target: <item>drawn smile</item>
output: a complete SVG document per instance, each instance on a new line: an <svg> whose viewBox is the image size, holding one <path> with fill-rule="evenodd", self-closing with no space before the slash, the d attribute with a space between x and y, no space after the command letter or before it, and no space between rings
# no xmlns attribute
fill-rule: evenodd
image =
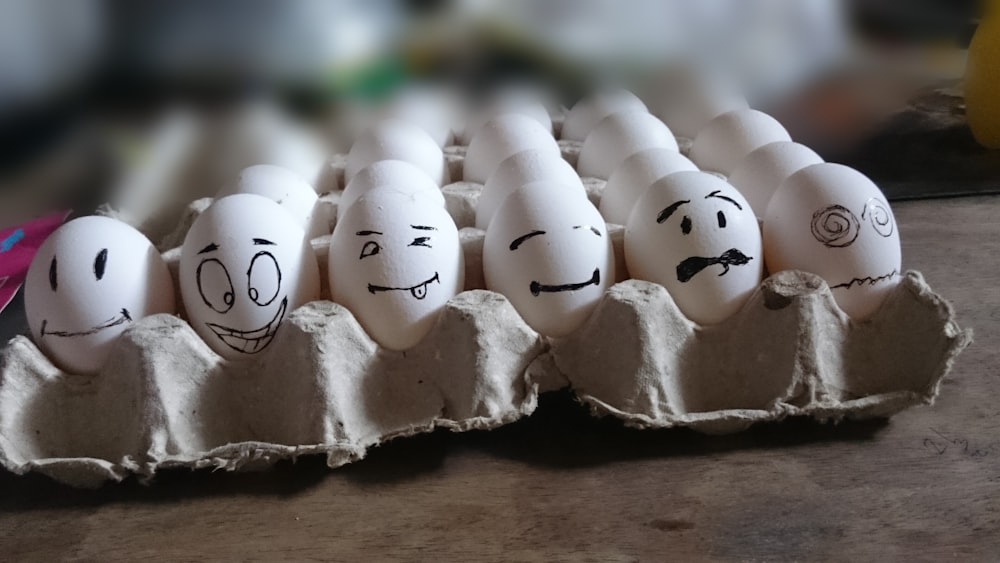
<svg viewBox="0 0 1000 563"><path fill-rule="evenodd" d="M553 285L542 284L537 281L532 281L529 286L532 295L537 297L541 293L553 293L569 291L575 291L591 285L600 285L600 273L599 268L595 268L591 278L584 282L567 284Z"/></svg>
<svg viewBox="0 0 1000 563"><path fill-rule="evenodd" d="M842 283L835 285L829 287L832 289L850 289L855 286L869 285L870 286L881 282L888 281L900 275L896 268L887 274L875 277L868 276L863 278L855 278L847 282Z"/></svg>
<svg viewBox="0 0 1000 563"><path fill-rule="evenodd" d="M745 255L737 249L731 248L718 257L691 257L686 259L679 264L676 269L678 281L682 283L686 283L696 275L706 268L713 265L722 265L724 269L717 275L722 276L728 273L731 266L740 266L745 265L750 262L753 258Z"/></svg>
<svg viewBox="0 0 1000 563"><path fill-rule="evenodd" d="M126 308L122 308L120 314L108 320L101 324L84 331L73 332L67 331L46 331L47 319L42 322L40 333L42 337L48 336L67 337L88 336L109 328L123 324L127 322L132 322L132 317Z"/></svg>
<svg viewBox="0 0 1000 563"><path fill-rule="evenodd" d="M438 271L433 276L425 281L410 287L397 287L381 286L369 283L368 286L368 291L373 294L380 292L391 291L408 291L416 300L421 300L426 297L428 289L428 285L435 282L440 283Z"/></svg>
<svg viewBox="0 0 1000 563"><path fill-rule="evenodd" d="M287 295L282 301L280 306L274 317L264 326L257 329L242 331L212 323L205 323L229 348L242 353L251 354L259 352L271 342L278 329L286 311L288 299Z"/></svg>

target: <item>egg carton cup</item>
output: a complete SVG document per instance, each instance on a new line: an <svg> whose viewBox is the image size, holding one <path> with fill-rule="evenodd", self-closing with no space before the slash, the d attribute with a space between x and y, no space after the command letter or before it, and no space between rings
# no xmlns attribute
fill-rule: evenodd
<svg viewBox="0 0 1000 563"><path fill-rule="evenodd" d="M766 278L740 312L719 324L703 327L686 319L662 285L629 279L623 258L624 227L609 224L619 277L586 323L566 338L547 338L530 329L503 295L485 290L482 262L483 231L472 227L481 184L461 181L464 146L445 149L453 182L443 187L447 208L459 226L466 263L466 290L448 302L428 336L410 350L392 352L374 343L348 309L331 301L324 275L321 300L305 304L285 318L272 344L250 361L225 361L205 344L186 321L184 312L141 319L123 333L104 369L93 377L67 373L54 366L29 338L17 335L0 352L0 464L13 473L39 472L75 487L93 487L133 475L146 482L159 470L172 468L254 470L303 455L325 455L330 468L360 460L373 445L442 428L454 431L490 430L532 414L540 392L568 387L597 416L610 415L638 428L688 427L710 434L737 432L756 422L806 415L822 421L888 416L914 405L932 403L956 356L971 342L971 331L959 328L951 305L932 291L918 272L908 272L874 316L855 322L838 307L826 283L816 275L788 270ZM158 244L176 280L183 235L212 199L203 197L171 220L178 226ZM335 223L338 190L320 197L317 210ZM312 240L321 271L325 273L330 235ZM598 204L604 180L582 178L592 203ZM344 155L329 161L338 189L343 189ZM580 143L560 141L564 158L574 165Z"/></svg>

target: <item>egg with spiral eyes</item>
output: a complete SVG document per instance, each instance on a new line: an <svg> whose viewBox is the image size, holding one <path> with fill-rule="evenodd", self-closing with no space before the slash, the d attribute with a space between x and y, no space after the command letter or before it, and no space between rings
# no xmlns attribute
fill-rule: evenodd
<svg viewBox="0 0 1000 563"><path fill-rule="evenodd" d="M55 364L72 373L91 374L101 370L121 332L144 317L159 313L174 313L175 305L173 284L166 264L148 239L134 228L120 221L106 217L90 216L68 222L52 233L39 248L29 267L24 284L25 314L36 343Z"/></svg>
<svg viewBox="0 0 1000 563"><path fill-rule="evenodd" d="M529 184L509 195L497 211L486 232L483 251L484 272L487 288L502 294L507 298L529 326L541 334L554 337L566 336L585 322L615 279L614 255L605 223L597 210L576 187L547 181Z"/></svg>
<svg viewBox="0 0 1000 563"><path fill-rule="evenodd" d="M360 197L345 212L334 232L329 249L328 273L333 301L348 308L373 340L383 347L392 350L405 350L417 344L431 329L439 313L450 299L462 291L464 284L464 257L455 223L444 208L415 193L408 194L386 188L377 188Z"/></svg>
<svg viewBox="0 0 1000 563"><path fill-rule="evenodd" d="M654 182L637 201L628 219L625 232L625 256L628 269L634 278L660 283L668 290L680 310L692 321L702 324L717 324L735 313L746 303L761 281L763 264L760 233L756 217L746 200L735 188L715 175L698 171L681 171Z"/></svg>
<svg viewBox="0 0 1000 563"><path fill-rule="evenodd" d="M860 172L841 164L819 163L802 169L785 180L772 197L765 214L763 231L764 247L767 267L772 273L792 269L814 273L826 280L836 301L843 311L853 318L862 319L874 313L899 282L901 277L901 251L898 227L885 196L873 182Z"/></svg>
<svg viewBox="0 0 1000 563"><path fill-rule="evenodd" d="M190 324L206 343L222 357L232 360L250 360L269 346L281 328L282 321L296 308L319 297L319 273L316 259L302 226L272 200L253 194L235 194L216 200L192 224L182 245L179 272L181 294Z"/></svg>

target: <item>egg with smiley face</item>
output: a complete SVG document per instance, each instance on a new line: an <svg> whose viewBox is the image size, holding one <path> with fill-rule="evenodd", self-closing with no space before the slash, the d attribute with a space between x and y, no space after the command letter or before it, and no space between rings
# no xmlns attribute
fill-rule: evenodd
<svg viewBox="0 0 1000 563"><path fill-rule="evenodd" d="M655 282L666 288L679 308L690 320L702 324L718 323L731 315L744 305L761 281L763 267L761 235L755 215L745 198L732 186L714 175L697 171L681 171L656 181L637 201L629 217L625 232L625 256L628 269L634 278Z"/></svg>
<svg viewBox="0 0 1000 563"><path fill-rule="evenodd" d="M580 326L590 315L615 277L613 250L603 219L597 210L577 188L553 182L538 182L529 184L509 195L497 211L486 232L483 251L484 271L487 289L504 294L528 325L541 334L554 337L566 336Z"/></svg>
<svg viewBox="0 0 1000 563"><path fill-rule="evenodd" d="M461 291L464 285L464 258L456 225L445 209L417 193L406 193L387 188L376 188L363 195L349 207L335 229L329 248L328 272L333 300L349 309L373 340L389 350L405 350L415 345L430 331L438 314L449 300Z"/></svg>
<svg viewBox="0 0 1000 563"><path fill-rule="evenodd" d="M25 282L25 311L29 326L38 345L59 367L72 373L91 374L99 371L121 333L139 319L157 313L173 313L175 309L173 284L167 266L149 240L134 228L120 221L105 217L93 216L76 219L62 226L46 239L31 262Z"/></svg>
<svg viewBox="0 0 1000 563"><path fill-rule="evenodd" d="M883 194L873 182L861 173L844 165L829 163L820 163L805 168L790 176L777 190L769 203L764 221L764 247L768 268L773 272L789 269L796 269L814 273L825 279L841 309L854 319L862 319L872 314L900 281L901 263L901 249L898 230L893 214Z"/></svg>
<svg viewBox="0 0 1000 563"><path fill-rule="evenodd" d="M188 231L182 247L179 271L181 294L190 324L206 343L222 357L232 360L250 359L270 346L288 312L319 297L319 276L317 263L302 225L272 200L254 194L237 194L218 199L201 214Z"/></svg>

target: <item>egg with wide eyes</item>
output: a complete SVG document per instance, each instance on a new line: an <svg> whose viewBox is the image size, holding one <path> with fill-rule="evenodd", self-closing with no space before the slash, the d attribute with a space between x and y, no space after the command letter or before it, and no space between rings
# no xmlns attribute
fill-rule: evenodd
<svg viewBox="0 0 1000 563"><path fill-rule="evenodd" d="M175 312L174 288L167 266L149 240L133 227L112 218L93 216L70 221L51 234L41 246L29 266L24 288L25 310L28 323L38 347L57 365L70 373L91 374L100 370L122 332L143 317L159 313Z"/></svg>
<svg viewBox="0 0 1000 563"><path fill-rule="evenodd" d="M260 195L276 202L296 219L306 231L309 238L315 238L329 233L329 226L319 217L313 215L318 197L313 187L296 173L286 168L274 165L252 165L240 171L235 181L225 186L216 194L216 199L239 193Z"/></svg>
<svg viewBox="0 0 1000 563"><path fill-rule="evenodd" d="M644 110L629 110L610 115L601 120L588 134L581 148L576 166L580 175L604 179L608 179L614 170L628 157L638 152L651 148L663 148L679 151L675 137L668 127L656 117Z"/></svg>
<svg viewBox="0 0 1000 563"><path fill-rule="evenodd" d="M316 259L302 226L273 201L254 194L236 194L216 200L192 224L182 245L179 272L181 294L190 324L206 343L222 357L232 360L252 359L271 344L288 314L296 308L319 297L319 274Z"/></svg>
<svg viewBox="0 0 1000 563"><path fill-rule="evenodd" d="M390 118L380 121L359 136L349 151L345 168L345 182L349 183L360 170L373 163L382 160L400 160L408 162L421 169L439 186L449 182L449 174L442 149L428 133L417 125L397 119Z"/></svg>
<svg viewBox="0 0 1000 563"><path fill-rule="evenodd" d="M465 181L484 184L505 159L521 151L532 149L543 150L558 158L561 154L558 144L549 132L534 119L521 114L507 113L495 117L485 123L471 140L467 149L463 172Z"/></svg>
<svg viewBox="0 0 1000 563"><path fill-rule="evenodd" d="M431 329L438 315L448 301L462 290L464 285L464 258L456 225L445 209L418 196L379 188L360 197L346 212L336 228L329 247L328 272L333 300L349 309L373 340L383 347L392 350L405 350L417 344Z"/></svg>
<svg viewBox="0 0 1000 563"><path fill-rule="evenodd" d="M814 273L826 280L836 301L843 311L855 319L862 319L874 313L901 279L901 251L898 228L889 204L879 188L863 174L846 166L830 163L820 163L805 168L790 176L772 196L764 220L763 236L767 267L772 272L793 269Z"/></svg>
<svg viewBox="0 0 1000 563"><path fill-rule="evenodd" d="M444 207L446 202L440 188L424 171L410 163L398 160L380 160L360 170L349 182L338 200L337 213L338 220L343 217L345 211L362 195L377 188L391 186L400 191L409 194L418 194L435 204Z"/></svg>
<svg viewBox="0 0 1000 563"><path fill-rule="evenodd" d="M625 256L628 269L634 278L659 283L666 288L681 311L692 321L702 324L718 323L735 313L745 304L760 283L764 264L761 237L756 217L746 200L735 188L714 175L696 171L682 171L658 180L639 198L630 215L625 232Z"/></svg>
<svg viewBox="0 0 1000 563"><path fill-rule="evenodd" d="M527 185L506 198L487 229L483 249L484 272L487 288L505 296L529 326L541 334L554 337L565 336L581 326L591 314L615 279L613 250L604 222L596 208L576 188L550 182L540 182Z"/></svg>

